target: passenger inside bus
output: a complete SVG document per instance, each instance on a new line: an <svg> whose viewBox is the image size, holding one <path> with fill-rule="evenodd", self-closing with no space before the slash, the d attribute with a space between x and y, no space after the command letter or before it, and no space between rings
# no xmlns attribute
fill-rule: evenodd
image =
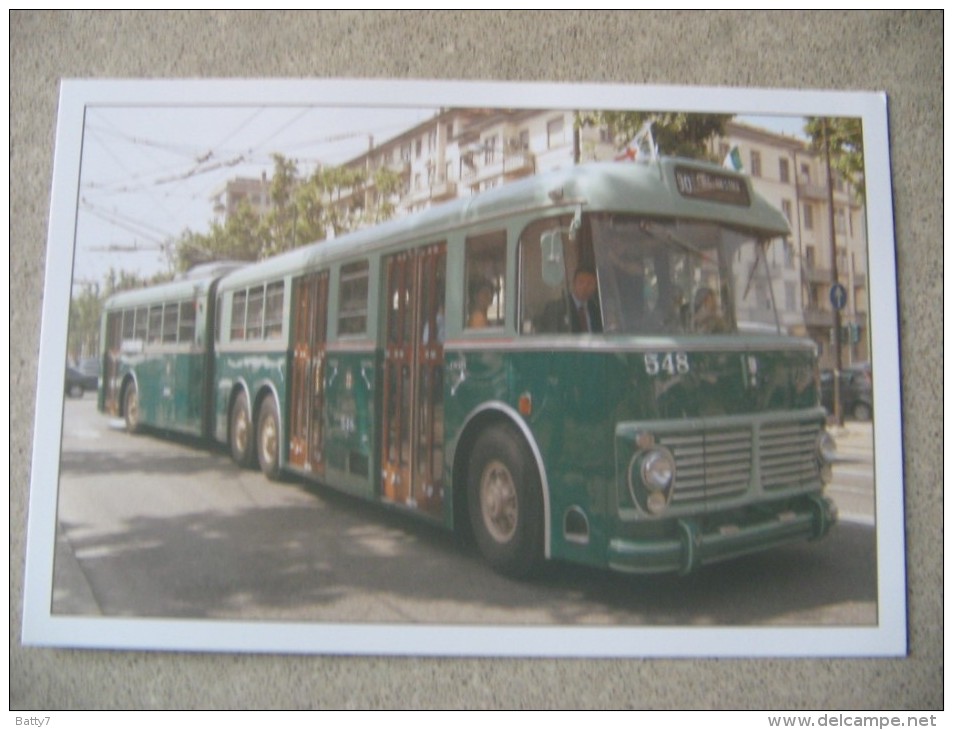
<svg viewBox="0 0 953 730"><path fill-rule="evenodd" d="M723 333L727 331L727 327L724 321L719 315L714 292L709 287L701 287L696 291L693 310L693 323L694 331L698 333Z"/></svg>
<svg viewBox="0 0 953 730"><path fill-rule="evenodd" d="M488 310L495 295L495 289L492 283L483 277L471 283L468 309L469 313L467 328L485 328L489 325Z"/></svg>

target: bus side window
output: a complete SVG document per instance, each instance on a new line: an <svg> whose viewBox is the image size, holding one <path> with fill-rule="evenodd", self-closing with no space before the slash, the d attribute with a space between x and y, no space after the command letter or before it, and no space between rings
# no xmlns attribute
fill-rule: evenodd
<svg viewBox="0 0 953 730"><path fill-rule="evenodd" d="M522 334L548 334L573 331L569 318L568 295L573 267L578 255L571 245L566 246L562 256L564 262L555 262L569 270L561 277L547 276L545 257L545 234L552 232L568 232L571 218L564 216L560 218L550 218L532 223L521 233L519 247L519 269L520 275L519 290L520 330Z"/></svg>
<svg viewBox="0 0 953 730"><path fill-rule="evenodd" d="M464 317L464 326L468 329L477 329L503 326L505 313L506 231L500 231L489 234L467 237L465 252L465 283L466 299Z"/></svg>

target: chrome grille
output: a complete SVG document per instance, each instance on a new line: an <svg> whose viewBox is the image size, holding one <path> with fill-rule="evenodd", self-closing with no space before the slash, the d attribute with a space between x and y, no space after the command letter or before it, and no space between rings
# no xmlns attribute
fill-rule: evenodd
<svg viewBox="0 0 953 730"><path fill-rule="evenodd" d="M819 477L818 465L815 457L815 447L820 429L819 423L792 423L782 423L766 424L760 428L760 460L762 484L764 489L771 490L801 482L814 480Z"/></svg>
<svg viewBox="0 0 953 730"><path fill-rule="evenodd" d="M676 463L676 482L672 498L673 504L688 504L705 500L729 498L745 493L749 488L758 458L763 490L778 489L817 479L819 475L815 454L815 444L820 428L818 422L777 422L737 426L692 433L672 433L659 435L658 442L672 452Z"/></svg>

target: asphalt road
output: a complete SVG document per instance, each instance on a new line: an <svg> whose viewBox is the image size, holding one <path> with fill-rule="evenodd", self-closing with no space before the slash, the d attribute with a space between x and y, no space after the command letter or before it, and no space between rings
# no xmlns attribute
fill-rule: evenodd
<svg viewBox="0 0 953 730"><path fill-rule="evenodd" d="M869 424L851 424L838 438L847 461L835 468L834 494L845 518L824 541L795 545L709 567L691 576L635 577L555 563L533 582L514 582L491 572L472 548L441 529L302 481L270 482L257 472L237 470L225 452L186 440L155 435L129 436L96 411L94 395L65 402L53 599L54 615L327 621L357 623L655 626L788 626L811 625L870 626L877 622L877 604L872 461Z"/></svg>

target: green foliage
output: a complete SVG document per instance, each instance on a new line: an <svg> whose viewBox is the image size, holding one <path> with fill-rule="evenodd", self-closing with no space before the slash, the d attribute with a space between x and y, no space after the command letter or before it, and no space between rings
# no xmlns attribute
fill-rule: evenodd
<svg viewBox="0 0 953 730"><path fill-rule="evenodd" d="M598 111L581 111L576 113L575 124L579 128L587 126L607 126L613 136L617 146L620 150L630 143L646 122L652 121L652 135L661 154L716 161L709 150L708 143L714 136L724 135L725 125L734 115L702 114L666 112Z"/></svg>
<svg viewBox="0 0 953 730"><path fill-rule="evenodd" d="M352 230L367 223L377 223L391 218L397 210L392 199L399 193L402 183L400 174L382 167L369 177L365 170L345 167L322 167L306 178L301 175L294 161L275 153L272 157L274 165L269 190L271 206L265 214L257 214L245 200L225 222L211 222L207 234L186 230L175 241L173 267L176 271L185 271L198 264L221 260L255 261Z"/></svg>
<svg viewBox="0 0 953 730"><path fill-rule="evenodd" d="M804 132L810 137L812 149L823 155L825 151L825 137L829 148L832 168L846 181L862 200L865 198L865 191L862 123L860 118L842 118L808 117Z"/></svg>

